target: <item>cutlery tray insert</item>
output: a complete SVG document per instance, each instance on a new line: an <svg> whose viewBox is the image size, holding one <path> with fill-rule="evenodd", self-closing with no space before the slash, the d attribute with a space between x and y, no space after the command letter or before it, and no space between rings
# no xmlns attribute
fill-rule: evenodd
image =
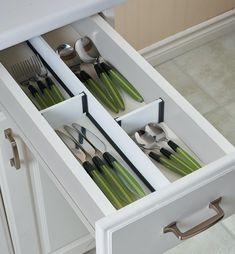
<svg viewBox="0 0 235 254"><path fill-rule="evenodd" d="M123 152L119 147L118 144L115 144L111 136L104 131L102 127L103 123L97 122L96 116L91 114L89 110L93 107L89 102L87 95L85 93L81 93L81 94L67 100L42 111L41 112L42 115L48 122L54 130L60 130L64 132L63 127L65 125L70 125L70 127L72 123L77 123L82 126L83 126L92 132L101 140L105 143L106 149L111 154L136 178L141 185L145 192L147 194L155 191L155 186L153 187L148 181L139 169L135 167L128 157ZM115 126L120 129L119 125Z"/></svg>
<svg viewBox="0 0 235 254"><path fill-rule="evenodd" d="M134 136L135 132L141 129L144 130L144 127L149 123L159 123L166 131L168 138L172 140L190 154L202 164L202 168L199 170L203 170L203 166L220 158L214 154L214 147L210 145L210 136L206 136L208 140L204 140L199 136L194 136L192 132L192 139L197 141L198 144L197 149L191 148L189 144L185 140L185 135L178 135L174 133L174 128L168 126L167 121L165 118L165 102L161 99L157 100L131 112L123 116L116 119L117 123L126 131L129 136L135 140ZM152 160L156 166L171 182L176 180L180 178L180 175L177 174L163 166L159 163L154 160ZM213 158L211 161L204 161L201 155L205 153L210 153L210 157ZM170 147L164 141L159 143L159 145L168 149ZM151 151L146 150L142 150L147 154ZM181 125L182 130L188 126ZM180 125L180 118L178 123ZM203 143L199 144L201 140ZM158 150L152 150L155 152ZM207 144L205 147L205 143Z"/></svg>

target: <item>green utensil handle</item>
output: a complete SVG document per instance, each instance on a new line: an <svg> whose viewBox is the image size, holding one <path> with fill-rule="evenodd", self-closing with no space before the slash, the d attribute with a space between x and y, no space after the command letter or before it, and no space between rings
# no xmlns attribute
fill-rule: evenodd
<svg viewBox="0 0 235 254"><path fill-rule="evenodd" d="M198 169L202 167L199 162L196 161L198 160L196 160L183 149L180 147L175 143L171 140L170 140L167 142L170 147L176 152L184 158L185 162L186 162L194 169Z"/></svg>
<svg viewBox="0 0 235 254"><path fill-rule="evenodd" d="M52 96L51 95L48 88L44 85L42 81L38 80L37 83L38 87L43 95L48 106L51 106L55 104L56 103Z"/></svg>
<svg viewBox="0 0 235 254"><path fill-rule="evenodd" d="M138 195L138 197L143 197L146 195L144 191L140 185L134 177L130 174L126 168L122 166L122 164L115 159L109 152L105 152L103 155L104 158L110 166L112 166L117 172L119 176L121 176L132 190L132 191Z"/></svg>
<svg viewBox="0 0 235 254"><path fill-rule="evenodd" d="M109 96L109 95L104 92L100 87L98 83L93 80L89 74L84 71L81 71L80 74L80 80L87 86L88 90L90 90L100 101L112 111L116 113L120 112L119 111L117 107L115 106L113 101Z"/></svg>
<svg viewBox="0 0 235 254"><path fill-rule="evenodd" d="M111 187L106 181L104 178L98 171L90 162L87 161L83 163L83 166L84 168L94 181L101 190L113 205L116 209L119 209L126 205L123 203L120 199L113 191Z"/></svg>
<svg viewBox="0 0 235 254"><path fill-rule="evenodd" d="M101 172L103 172L105 177L109 184L115 188L122 199L128 203L128 204L131 203L136 200L132 194L122 183L118 177L110 167L101 160L98 156L94 156L92 160L93 160L94 163Z"/></svg>
<svg viewBox="0 0 235 254"><path fill-rule="evenodd" d="M30 86L29 84L28 89L32 95L33 96L40 107L40 110L43 109L47 108L47 105L43 98L42 98L36 88L34 88L31 84Z"/></svg>
<svg viewBox="0 0 235 254"><path fill-rule="evenodd" d="M106 73L100 66L99 64L95 64L94 67L98 76L104 84L108 92L112 98L114 102L114 103L119 109L124 110L125 110L125 105L123 100L118 90L112 82L109 77Z"/></svg>
<svg viewBox="0 0 235 254"><path fill-rule="evenodd" d="M46 76L46 80L45 78L48 88L50 89L52 97L53 97L57 104L58 103L64 101L65 99L63 95L59 89L54 83L51 78L47 77Z"/></svg>
<svg viewBox="0 0 235 254"><path fill-rule="evenodd" d="M149 156L166 167L174 172L183 176L187 175L187 172L186 172L181 168L177 165L173 163L168 159L165 158L160 155L153 152L151 152L150 151Z"/></svg>
<svg viewBox="0 0 235 254"><path fill-rule="evenodd" d="M180 167L186 169L184 170L188 172L189 173L190 173L194 171L194 169L192 168L182 160L181 156L178 156L176 152L173 153L164 148L162 148L161 147L160 152L164 155L169 159L177 163Z"/></svg>
<svg viewBox="0 0 235 254"><path fill-rule="evenodd" d="M102 69L103 68L113 81L114 81L128 94L135 100L139 102L143 102L144 100L140 93L138 91L126 78L121 75L118 71L107 64L103 62L101 64Z"/></svg>

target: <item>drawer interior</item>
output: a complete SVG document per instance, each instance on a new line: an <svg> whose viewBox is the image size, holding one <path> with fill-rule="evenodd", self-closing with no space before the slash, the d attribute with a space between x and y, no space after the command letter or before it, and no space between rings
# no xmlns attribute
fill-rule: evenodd
<svg viewBox="0 0 235 254"><path fill-rule="evenodd" d="M39 110L43 109L38 102L38 100L32 95L28 89L29 85L33 86L39 94L39 96L45 103L47 99L41 91L36 81L37 80L41 81L47 88L46 79L48 76L51 80L59 90L65 100L69 99L73 95L69 89L47 64L46 62L34 62L38 59L33 51L26 42L25 42L12 47L7 49L0 52L0 61L8 71L15 79L16 81L27 96L34 104ZM46 76L39 76L37 72L38 68L38 64L43 64L45 68L41 68L43 69L42 75ZM46 105L47 108L51 105ZM26 82L30 80L30 82Z"/></svg>
<svg viewBox="0 0 235 254"><path fill-rule="evenodd" d="M62 43L67 43L73 46L77 39L86 36L92 39L101 55L126 77L144 97L144 103L137 103L127 96L125 97L126 107L125 111L118 114L109 113L116 119L121 120L124 130L129 134L133 134L133 131L143 127L149 122L164 122L174 138L182 145L189 148L201 162L205 165L214 161L222 157L233 150L232 145L205 119L155 70L139 56L137 52L129 45L108 25L98 16L95 16L59 29L44 35L43 37L46 41L55 51L58 45ZM165 104L160 117L158 112L154 113L153 107L160 97ZM96 77L89 67L85 66L81 68L87 68L95 79ZM171 180L178 177L168 176Z"/></svg>
<svg viewBox="0 0 235 254"><path fill-rule="evenodd" d="M79 95L77 95L61 103L41 111L42 116L43 116L54 130L58 130L63 132L64 134L68 135L64 128L65 125L72 127L72 123L76 123L84 127L89 131L95 134L102 143L98 142L97 144L97 139L90 140L103 153L107 151L124 166L127 171L136 179L141 186L147 196L150 192L154 192L158 188L158 184L152 186L145 177L144 171L145 161L142 161L142 165L136 168L129 159L120 149L118 143L114 143L111 136L110 136L104 131L103 126L108 122L97 122L97 116L92 114L93 110L96 106L88 101L90 100L84 92ZM81 170L85 170L82 166L82 161L77 160L81 167ZM159 179L153 172L152 177L159 181ZM101 154L99 152L98 156L104 161L105 161ZM91 157L86 159L94 165L95 164L91 161ZM80 145L83 146L82 140ZM86 145L82 148L86 149ZM88 153L91 150L87 149ZM116 131L118 134L118 129Z"/></svg>

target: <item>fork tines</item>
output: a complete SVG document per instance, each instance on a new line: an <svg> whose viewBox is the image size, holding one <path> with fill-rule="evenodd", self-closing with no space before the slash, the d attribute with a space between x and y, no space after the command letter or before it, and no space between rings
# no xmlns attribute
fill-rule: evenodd
<svg viewBox="0 0 235 254"><path fill-rule="evenodd" d="M36 56L31 56L30 58L23 61L17 63L12 66L11 69L12 73L16 80L20 83L28 81L32 79L36 79L37 74L39 69L40 68L38 62L35 60L37 59Z"/></svg>

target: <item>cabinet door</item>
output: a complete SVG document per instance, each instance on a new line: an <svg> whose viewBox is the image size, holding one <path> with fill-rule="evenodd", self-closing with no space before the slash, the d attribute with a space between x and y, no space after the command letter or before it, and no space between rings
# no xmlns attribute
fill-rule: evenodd
<svg viewBox="0 0 235 254"><path fill-rule="evenodd" d="M94 247L94 240L87 228L79 218L57 188L55 183L50 180L43 168L33 156L29 149L24 143L15 125L1 114L0 131L1 165L0 170L0 177L3 195L6 202L6 210L8 217L11 230L14 247L16 254L44 254L55 253L68 254L83 253ZM10 165L9 160L12 156L13 151L9 142L5 137L4 130L9 129L10 127L12 131L12 138L15 140L20 160L20 167L18 170ZM0 226L0 232L4 229ZM1 214L1 206L0 208L0 216Z"/></svg>
<svg viewBox="0 0 235 254"><path fill-rule="evenodd" d="M4 204L1 192L1 188L0 191L0 240L1 252L5 254L13 254L13 248L10 233L7 220Z"/></svg>

